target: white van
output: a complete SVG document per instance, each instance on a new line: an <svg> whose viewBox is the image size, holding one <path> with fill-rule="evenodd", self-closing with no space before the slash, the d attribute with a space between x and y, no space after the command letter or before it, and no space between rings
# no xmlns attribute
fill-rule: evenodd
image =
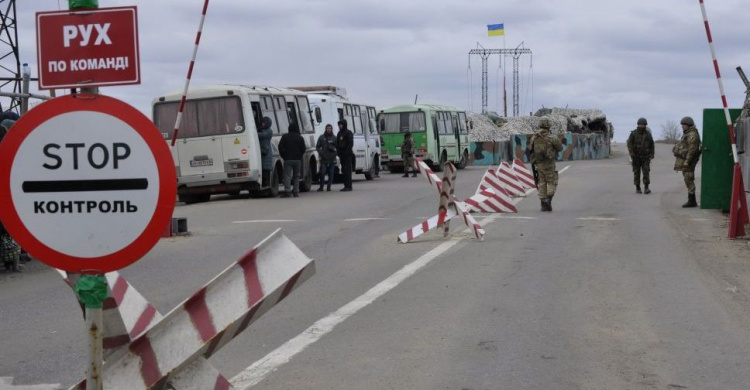
<svg viewBox="0 0 750 390"><path fill-rule="evenodd" d="M242 191L248 191L253 195L265 194L275 197L283 176L282 162L278 154L278 142L282 134L286 133L290 123L297 123L307 147L303 160L300 184L300 191L309 191L317 171L317 154L315 150L315 129L313 125L307 95L299 91L275 87L251 85L216 85L190 89L184 108L182 121L172 153L177 172L179 200L188 203L209 201L211 194L238 194ZM154 122L169 143L171 139L182 95L180 91L155 98L152 103ZM264 115L273 120L273 172L267 184L263 186L261 156L257 130Z"/></svg>
<svg viewBox="0 0 750 390"><path fill-rule="evenodd" d="M316 139L323 134L327 124L332 124L335 135L338 130L337 122L342 119L346 119L349 129L354 133L354 150L355 156L353 172L364 175L367 180L372 180L379 176L380 166L380 141L377 128L376 109L372 106L351 102L346 96L346 91L342 88L330 86L313 86L309 87L290 87L307 93L313 115Z"/></svg>

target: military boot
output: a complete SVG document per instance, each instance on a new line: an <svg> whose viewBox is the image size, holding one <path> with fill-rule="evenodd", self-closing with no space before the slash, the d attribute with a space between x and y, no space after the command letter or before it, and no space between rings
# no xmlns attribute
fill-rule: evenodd
<svg viewBox="0 0 750 390"><path fill-rule="evenodd" d="M408 177L408 173L406 170L405 172L402 176L402 177L406 178Z"/></svg>
<svg viewBox="0 0 750 390"><path fill-rule="evenodd" d="M697 204L695 194L688 194L688 202L682 205L683 208L692 208L697 207Z"/></svg>
<svg viewBox="0 0 750 390"><path fill-rule="evenodd" d="M640 186L638 184L636 187L636 194L642 194L642 191Z"/></svg>
<svg viewBox="0 0 750 390"><path fill-rule="evenodd" d="M546 198L540 198L541 210L542 212L549 211L547 208L547 205Z"/></svg>
<svg viewBox="0 0 750 390"><path fill-rule="evenodd" d="M650 190L648 185L645 185L644 192L646 194L650 194L651 192L651 190Z"/></svg>
<svg viewBox="0 0 750 390"><path fill-rule="evenodd" d="M547 201L547 211L551 212L553 211L552 207L552 203L553 195L552 195L548 197L546 203Z"/></svg>

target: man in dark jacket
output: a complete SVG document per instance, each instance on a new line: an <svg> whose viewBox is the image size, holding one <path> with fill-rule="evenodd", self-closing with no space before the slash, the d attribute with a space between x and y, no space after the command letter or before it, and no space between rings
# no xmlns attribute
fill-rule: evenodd
<svg viewBox="0 0 750 390"><path fill-rule="evenodd" d="M295 123L291 123L288 128L288 133L284 134L281 138L278 145L279 153L284 162L284 185L285 191L280 197L285 198L292 196L299 197L299 182L302 159L306 149L304 138L300 134L298 125ZM290 195L290 189L292 190Z"/></svg>
<svg viewBox="0 0 750 390"><path fill-rule="evenodd" d="M321 167L319 181L320 185L318 191L323 191L324 183L327 183L327 191L331 191L331 185L332 185L335 168L337 150L336 145L336 137L333 133L333 128L331 124L327 124L325 127L325 132L318 139L316 146L320 159ZM328 176L328 182L325 181L326 173Z"/></svg>
<svg viewBox="0 0 750 390"><path fill-rule="evenodd" d="M271 141L273 136L272 121L269 117L263 117L261 120L261 126L258 131L258 135L260 146L262 165L262 180L263 186L268 186L270 182L270 175L272 170L273 160L273 154Z"/></svg>
<svg viewBox="0 0 750 390"><path fill-rule="evenodd" d="M337 137L337 151L341 165L342 176L344 187L341 191L352 191L352 170L354 162L353 141L353 134L347 127L347 121L343 119L338 122L339 130Z"/></svg>

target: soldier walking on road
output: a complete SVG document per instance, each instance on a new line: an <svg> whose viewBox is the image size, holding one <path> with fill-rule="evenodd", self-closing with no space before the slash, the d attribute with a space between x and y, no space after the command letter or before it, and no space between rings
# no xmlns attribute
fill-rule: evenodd
<svg viewBox="0 0 750 390"><path fill-rule="evenodd" d="M674 169L676 171L682 171L688 194L688 201L681 207L688 208L697 207L696 195L695 176L694 172L701 154L701 141L700 136L692 118L690 117L684 117L681 121L683 132L682 140L674 146L673 153L676 158Z"/></svg>
<svg viewBox="0 0 750 390"><path fill-rule="evenodd" d="M637 122L637 128L631 132L627 141L627 147L631 158L634 177L634 183L636 187L636 193L641 195L641 170L643 174L643 181L645 194L650 194L650 162L654 157L654 143L652 135L650 131L647 127L647 120L644 118L639 118Z"/></svg>
<svg viewBox="0 0 750 390"><path fill-rule="evenodd" d="M532 163L538 173L539 179L537 187L541 205L541 211L552 211L552 206L551 202L556 190L558 182L558 174L555 163L557 155L562 149L562 145L558 138L550 136L550 131L551 125L548 118L542 118L539 124L540 130L532 137L531 142Z"/></svg>
<svg viewBox="0 0 750 390"><path fill-rule="evenodd" d="M404 135L404 140L401 146L401 150L404 166L404 172L403 177L408 177L409 168L414 175L411 177L417 177L417 171L414 165L414 158L413 156L414 142L411 134L408 130Z"/></svg>

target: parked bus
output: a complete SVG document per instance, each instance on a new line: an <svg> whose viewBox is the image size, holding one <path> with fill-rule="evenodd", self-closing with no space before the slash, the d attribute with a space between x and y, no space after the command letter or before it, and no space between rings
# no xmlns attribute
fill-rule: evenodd
<svg viewBox="0 0 750 390"><path fill-rule="evenodd" d="M281 135L287 132L290 122L298 125L307 147L302 164L300 191L309 191L317 171L314 129L307 95L299 91L266 86L240 85L216 85L191 89L186 101L177 141L172 153L178 176L178 196L180 201L191 203L209 201L211 194L238 194L242 191L249 191L251 195L276 195L283 176L282 162L278 154L278 143ZM182 94L176 91L153 100L153 121L168 141L171 137ZM272 145L274 159L272 175L263 184L260 147L257 130L264 115L272 119L274 135Z"/></svg>
<svg viewBox="0 0 750 390"><path fill-rule="evenodd" d="M462 169L468 164L470 145L468 137L469 133L467 119L465 111L448 106L428 104L411 104L396 106L379 112L378 122L383 144L381 154L383 164L388 166L390 172L395 172L403 170L403 161L400 150L403 142L403 133L410 131L414 140L414 157L419 158L430 164L435 171L442 171L444 163L451 161L458 169Z"/></svg>
<svg viewBox="0 0 750 390"><path fill-rule="evenodd" d="M309 87L290 87L293 89L300 90L308 93L308 97L313 116L316 138L323 134L327 124L331 124L334 129L334 135L338 131L337 122L342 119L346 119L349 129L354 133L354 150L355 156L353 172L364 175L367 181L379 176L380 166L380 141L377 129L376 115L376 109L372 106L351 102L346 96L346 91L341 88L330 86L311 86Z"/></svg>

